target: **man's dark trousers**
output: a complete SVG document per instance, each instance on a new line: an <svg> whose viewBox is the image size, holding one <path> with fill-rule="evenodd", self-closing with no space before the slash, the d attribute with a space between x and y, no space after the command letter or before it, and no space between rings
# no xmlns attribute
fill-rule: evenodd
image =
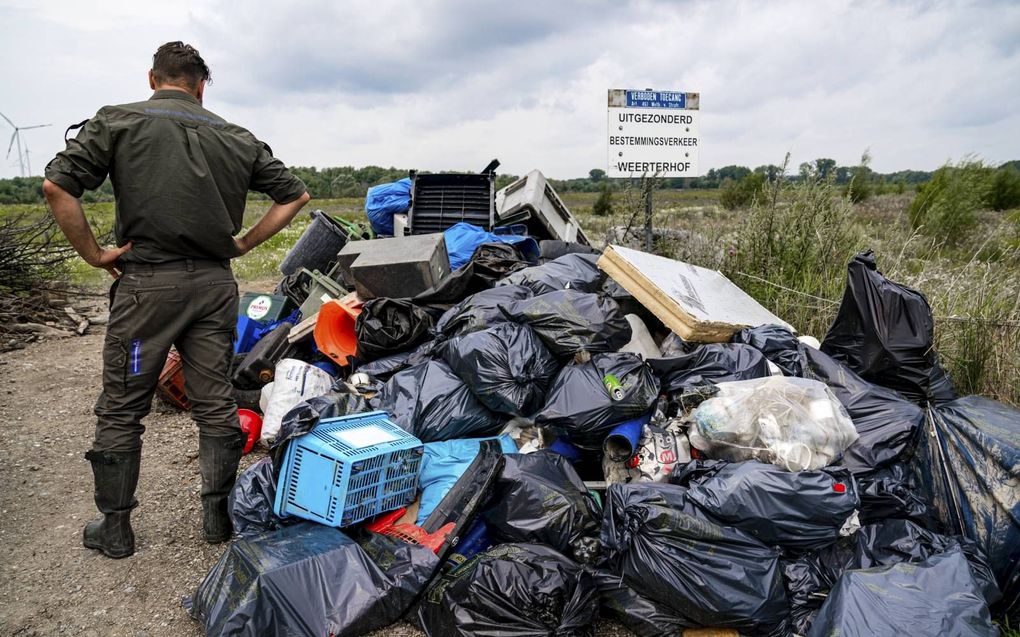
<svg viewBox="0 0 1020 637"><path fill-rule="evenodd" d="M109 321L103 353L103 390L94 410L98 418L92 451L88 455L96 475L96 504L108 519L111 511L125 516L136 504L133 496L144 428L140 421L149 413L156 386L171 346L176 346L183 362L186 391L200 435L199 466L201 475L205 534L208 541L222 541L230 536L229 520L226 516L226 498L234 481L242 444L236 407L228 375L232 354L238 304L237 286L228 262L187 260L156 264L125 263L123 276L114 284ZM118 487L101 494L103 472L110 472ZM135 469L124 474L124 463ZM133 534L129 546L133 552Z"/></svg>

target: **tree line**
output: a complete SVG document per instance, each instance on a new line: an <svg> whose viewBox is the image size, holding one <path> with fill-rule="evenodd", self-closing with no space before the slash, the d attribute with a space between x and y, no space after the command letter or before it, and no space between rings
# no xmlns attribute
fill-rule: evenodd
<svg viewBox="0 0 1020 637"><path fill-rule="evenodd" d="M312 196L318 198L363 197L369 187L407 177L410 170L393 167L367 166L363 167L344 166L327 168L295 167L291 170L303 180ZM836 161L828 158L818 158L813 162L801 163L798 174L790 178L813 174L826 178L831 176L835 183L842 186L850 184L855 174L880 190L886 189L890 186L903 190L930 181L934 172L907 170L884 174L877 173L864 166L839 166ZM777 165L764 165L753 168L737 165L711 169L703 176L692 178L660 179L656 187L663 189L716 189L739 183L754 175L760 175L763 181L775 178L783 170ZM29 204L42 203L42 177L0 179L0 204ZM621 180L610 180L603 169L592 169L586 177L562 180L549 179L554 188L561 192L598 192ZM99 189L85 193L83 200L87 202L111 201L115 198L111 184L108 179ZM499 174L495 185L500 188L518 179L517 175ZM1017 169L1020 165L1018 160L1002 165Z"/></svg>

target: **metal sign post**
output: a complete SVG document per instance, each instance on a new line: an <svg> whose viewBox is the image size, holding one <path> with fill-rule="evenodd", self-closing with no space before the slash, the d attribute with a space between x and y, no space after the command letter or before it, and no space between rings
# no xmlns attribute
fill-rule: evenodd
<svg viewBox="0 0 1020 637"><path fill-rule="evenodd" d="M608 132L607 177L612 178L643 176L645 191L645 250L651 250L654 237L652 223L654 187L659 178L694 177L700 174L700 142L698 128L700 109L700 94L678 91L610 89L608 93Z"/></svg>

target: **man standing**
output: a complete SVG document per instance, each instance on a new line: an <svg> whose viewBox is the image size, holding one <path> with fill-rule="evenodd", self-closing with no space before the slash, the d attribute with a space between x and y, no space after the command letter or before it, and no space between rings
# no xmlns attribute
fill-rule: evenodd
<svg viewBox="0 0 1020 637"><path fill-rule="evenodd" d="M46 167L43 189L55 219L84 261L113 274L110 315L103 353L103 389L95 407L97 422L93 448L86 454L95 475L95 504L104 517L85 526L83 544L118 559L134 553L134 537L129 518L139 474L143 417L149 413L155 388L169 349L175 345L182 358L192 416L199 429L199 469L202 477L203 533L209 543L228 540L233 532L226 508L227 496L234 483L243 441L228 375L239 299L229 260L247 252L285 227L309 199L304 185L251 133L203 108L203 94L211 73L197 50L181 41L162 45L154 55L148 83L155 93L144 102L103 107ZM116 196L115 248L101 248L86 220L79 199L84 190L98 188L109 174ZM248 190L268 194L275 202L255 226L238 238Z"/></svg>

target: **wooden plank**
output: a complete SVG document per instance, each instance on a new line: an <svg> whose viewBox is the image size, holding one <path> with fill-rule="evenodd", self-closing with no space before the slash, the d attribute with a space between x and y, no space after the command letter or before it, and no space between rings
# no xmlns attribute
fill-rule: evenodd
<svg viewBox="0 0 1020 637"><path fill-rule="evenodd" d="M726 342L740 329L766 324L777 324L794 331L791 326L770 312L717 271L615 245L607 247L597 265L625 289L675 333L685 340L696 342Z"/></svg>

